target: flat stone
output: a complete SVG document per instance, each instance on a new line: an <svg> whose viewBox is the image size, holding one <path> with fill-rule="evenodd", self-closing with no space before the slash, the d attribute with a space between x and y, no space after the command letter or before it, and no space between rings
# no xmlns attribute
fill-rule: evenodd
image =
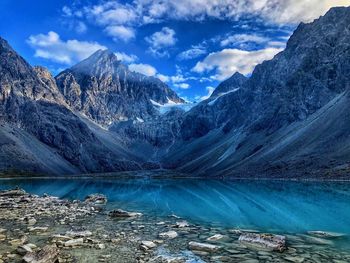
<svg viewBox="0 0 350 263"><path fill-rule="evenodd" d="M189 227L189 223L186 221L178 221L180 222L176 222L175 227L180 228L182 228Z"/></svg>
<svg viewBox="0 0 350 263"><path fill-rule="evenodd" d="M149 249L155 248L157 246L154 242L150 241L141 241L141 245L147 247Z"/></svg>
<svg viewBox="0 0 350 263"><path fill-rule="evenodd" d="M142 213L133 212L129 212L121 209L116 209L118 210L114 210L109 213L109 216L113 218L127 218L138 217L142 216Z"/></svg>
<svg viewBox="0 0 350 263"><path fill-rule="evenodd" d="M83 245L84 241L83 238L79 238L77 239L73 239L65 242L64 245L67 247L74 247Z"/></svg>
<svg viewBox="0 0 350 263"><path fill-rule="evenodd" d="M286 248L285 236L269 234L244 233L240 235L239 240L242 243L248 245L253 245L253 246L261 248L270 250L275 251L283 252Z"/></svg>
<svg viewBox="0 0 350 263"><path fill-rule="evenodd" d="M18 254L23 256L27 254L28 252L32 252L33 251L31 247L32 246L26 245L22 245L18 247L16 251L17 251Z"/></svg>
<svg viewBox="0 0 350 263"><path fill-rule="evenodd" d="M47 245L40 250L35 252L30 252L26 254L23 258L23 261L27 263L54 263L58 261L59 251L59 249L55 246L51 246Z"/></svg>
<svg viewBox="0 0 350 263"><path fill-rule="evenodd" d="M73 238L80 237L89 237L93 235L94 234L90 231L86 230L84 231L68 231L66 232L66 236L73 237Z"/></svg>
<svg viewBox="0 0 350 263"><path fill-rule="evenodd" d="M208 238L207 237L207 241L217 241L222 239L226 236L219 234L217 234L212 236Z"/></svg>
<svg viewBox="0 0 350 263"><path fill-rule="evenodd" d="M178 236L177 232L170 230L172 231L164 232L159 234L159 237L164 238L172 239L177 237Z"/></svg>
<svg viewBox="0 0 350 263"><path fill-rule="evenodd" d="M0 197L13 197L26 195L26 193L23 189L15 188L17 189L10 190L0 191Z"/></svg>
<svg viewBox="0 0 350 263"><path fill-rule="evenodd" d="M288 256L286 257L285 258L285 259L291 262L297 263L301 263L304 262L305 258L297 256Z"/></svg>
<svg viewBox="0 0 350 263"><path fill-rule="evenodd" d="M210 244L195 242L189 242L189 247L191 250L200 251L209 252L211 253L219 250L222 247Z"/></svg>
<svg viewBox="0 0 350 263"><path fill-rule="evenodd" d="M310 235L322 238L336 238L345 236L345 234L333 232L319 231L308 231L307 233Z"/></svg>

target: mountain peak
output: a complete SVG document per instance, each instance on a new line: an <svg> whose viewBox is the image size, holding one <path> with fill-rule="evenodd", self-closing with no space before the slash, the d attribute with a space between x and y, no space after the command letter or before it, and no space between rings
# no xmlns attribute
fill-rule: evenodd
<svg viewBox="0 0 350 263"><path fill-rule="evenodd" d="M236 72L229 78L221 83L214 91L211 97L216 97L221 94L235 89L239 88L245 83L248 78L246 77L242 74L238 72Z"/></svg>
<svg viewBox="0 0 350 263"><path fill-rule="evenodd" d="M94 53L89 57L72 67L71 70L79 73L83 73L88 75L101 76L105 74L113 74L121 69L126 69L126 68L117 57L113 52L107 49L104 50L100 49Z"/></svg>

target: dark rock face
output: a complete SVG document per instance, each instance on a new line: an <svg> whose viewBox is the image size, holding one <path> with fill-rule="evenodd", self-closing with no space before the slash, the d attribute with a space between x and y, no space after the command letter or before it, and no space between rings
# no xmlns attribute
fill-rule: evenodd
<svg viewBox="0 0 350 263"><path fill-rule="evenodd" d="M65 97L69 105L74 109L84 114L98 123L104 125L109 125L113 123L129 119L135 120L136 118L147 119L158 114L150 100L161 104L165 104L170 100L177 103L183 102L166 84L155 78L129 71L128 68L121 63L114 54L107 50L104 51L100 50L87 59L67 70L59 74L56 78L57 83L60 90Z"/></svg>

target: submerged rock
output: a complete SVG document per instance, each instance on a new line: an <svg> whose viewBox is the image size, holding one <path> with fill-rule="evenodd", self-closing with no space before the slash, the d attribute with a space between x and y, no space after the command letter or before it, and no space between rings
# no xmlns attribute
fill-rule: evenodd
<svg viewBox="0 0 350 263"><path fill-rule="evenodd" d="M90 231L84 230L86 231L68 231L66 232L66 236L75 238L78 237L88 237L93 235L94 234Z"/></svg>
<svg viewBox="0 0 350 263"><path fill-rule="evenodd" d="M266 234L247 233L243 233L239 238L239 241L244 244L251 245L262 248L274 251L283 252L286 248L286 241L285 236L280 235Z"/></svg>
<svg viewBox="0 0 350 263"><path fill-rule="evenodd" d="M23 189L15 188L16 189L8 190L0 191L0 197L14 197L26 195L26 193Z"/></svg>
<svg viewBox="0 0 350 263"><path fill-rule="evenodd" d="M172 239L177 237L178 236L177 232L173 231L167 231L169 232L164 232L159 234L159 237L164 238Z"/></svg>
<svg viewBox="0 0 350 263"><path fill-rule="evenodd" d="M140 247L142 250L146 250L155 248L157 245L152 241L142 241L140 245Z"/></svg>
<svg viewBox="0 0 350 263"><path fill-rule="evenodd" d="M182 228L189 227L189 223L186 221L180 221L175 223L177 224L175 226L178 228Z"/></svg>
<svg viewBox="0 0 350 263"><path fill-rule="evenodd" d="M40 250L35 252L30 252L26 254L23 258L23 261L27 263L53 263L57 262L59 254L59 249L55 246L51 246L47 245Z"/></svg>
<svg viewBox="0 0 350 263"><path fill-rule="evenodd" d="M221 247L219 246L214 245L210 244L194 242L189 242L189 248L192 250L208 252L210 253L218 251Z"/></svg>
<svg viewBox="0 0 350 263"><path fill-rule="evenodd" d="M226 236L219 234L217 234L212 236L206 239L209 241L217 241L222 239Z"/></svg>
<svg viewBox="0 0 350 263"><path fill-rule="evenodd" d="M86 204L87 203L100 204L106 204L107 202L108 201L106 196L102 194L90 194L92 195L88 195L85 199Z"/></svg>
<svg viewBox="0 0 350 263"><path fill-rule="evenodd" d="M142 213L133 212L129 212L121 209L116 209L118 210L114 210L109 213L109 216L113 218L125 218L138 217L142 216Z"/></svg>
<svg viewBox="0 0 350 263"><path fill-rule="evenodd" d="M308 231L307 233L312 236L323 238L334 238L343 237L345 234L333 232L321 231Z"/></svg>

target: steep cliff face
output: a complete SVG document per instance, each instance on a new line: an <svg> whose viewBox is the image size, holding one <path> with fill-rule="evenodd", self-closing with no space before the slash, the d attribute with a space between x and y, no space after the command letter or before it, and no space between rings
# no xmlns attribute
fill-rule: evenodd
<svg viewBox="0 0 350 263"><path fill-rule="evenodd" d="M170 101L177 103L184 102L180 97L165 84L158 79L130 71L126 66L122 64L114 54L107 50L99 50L90 57L69 69L59 74L56 79L59 88L71 107L85 115L96 122L103 125L108 126L115 122L123 121L127 120L146 119L157 115L158 113L151 101L164 104Z"/></svg>
<svg viewBox="0 0 350 263"><path fill-rule="evenodd" d="M185 116L182 126L181 132L184 142L176 144L170 154L165 158L164 163L173 162L173 167L183 166L183 171L213 174L247 173L250 169L248 165L254 163L253 171L257 173L278 163L277 167L283 168L293 165L300 168L305 160L304 152L309 152L299 144L299 148L294 145L289 145L294 149L289 154L285 151L283 155L283 163L281 156L272 152L277 149L275 137L288 132L287 141L299 136L298 131L290 128L297 123L309 123L311 118L323 111L337 98L350 88L350 8L333 8L324 16L309 24L301 24L296 30L288 42L286 49L271 60L258 65L250 78L237 89L216 99L215 96L197 106ZM310 164L304 166L311 170L315 167L331 165L332 161L330 155L324 155L324 151L329 153L328 148L323 149L318 145L318 152L312 152ZM323 137L330 139L325 130L318 127L322 133L314 135L318 138ZM268 149L270 154L264 158L254 159ZM313 140L312 133L304 131L308 136L302 137L306 140ZM277 144L291 143L280 139ZM342 129L342 136L347 136L347 131ZM337 118L334 112L327 115ZM330 130L335 133L340 134L333 129ZM335 145L333 151L338 151ZM330 140L326 145L331 146ZM341 104L336 103L337 107Z"/></svg>
<svg viewBox="0 0 350 263"><path fill-rule="evenodd" d="M9 46L5 40L0 39L0 120L2 124L0 128L4 136L4 142L1 146L0 152L5 159L10 154L11 148L15 153L21 149L25 152L21 155L14 156L9 166L1 167L2 170L17 170L59 173L75 173L139 169L138 165L132 161L132 155L129 161L124 161L125 156L119 156L104 146L86 124L69 109L58 89L52 76L43 68L33 68ZM53 157L45 163L41 162L40 156L43 156L43 151L49 152ZM31 163L33 169L28 169L27 163Z"/></svg>

